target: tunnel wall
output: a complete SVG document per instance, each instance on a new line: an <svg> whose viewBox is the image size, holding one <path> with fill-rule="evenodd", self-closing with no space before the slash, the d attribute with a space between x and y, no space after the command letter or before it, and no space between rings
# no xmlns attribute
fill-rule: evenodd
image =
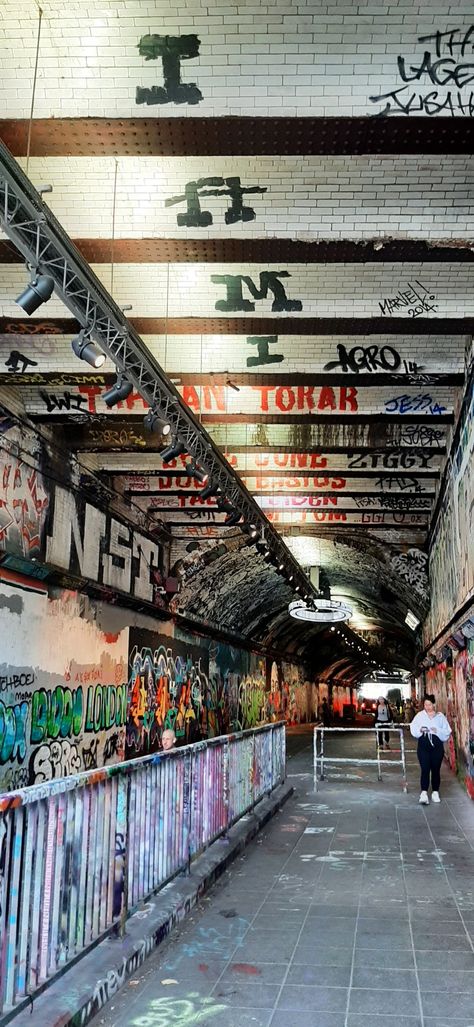
<svg viewBox="0 0 474 1027"><path fill-rule="evenodd" d="M438 706L446 715L450 723L453 734L446 747L451 767L464 783L469 795L474 799L474 639L466 641L466 647L456 653L452 651L427 671L425 676L426 692L435 694Z"/></svg>
<svg viewBox="0 0 474 1027"><path fill-rule="evenodd" d="M5 791L159 751L164 727L175 727L179 744L253 727L268 720L283 719L292 724L309 722L317 715L319 691L301 666L255 653L186 631L169 621L155 628L151 617L94 600L71 590L59 589L0 567L0 791Z"/></svg>
<svg viewBox="0 0 474 1027"><path fill-rule="evenodd" d="M128 628L110 634L101 630L95 621L94 605L84 596L64 591L55 599L50 599L42 584L10 573L12 584L0 580L0 618L2 627L0 641L0 791L18 788L119 761L124 758L127 694ZM0 568L0 576L8 574Z"/></svg>
<svg viewBox="0 0 474 1027"><path fill-rule="evenodd" d="M439 636L465 604L474 599L474 566L473 549L474 527L474 374L472 374L466 394L454 446L448 462L448 474L431 542L429 556L429 570L431 590L431 604L424 631L425 641L428 645Z"/></svg>
<svg viewBox="0 0 474 1027"><path fill-rule="evenodd" d="M196 635L176 627L172 637L138 627L130 629L130 699L127 726L126 756L134 757L154 751L160 747L162 730L169 727L174 729L179 743L189 743L227 733L252 728L263 722L282 718L291 724L308 722L316 717L318 705L318 686L307 677L304 668L282 660L277 660L212 639Z"/></svg>

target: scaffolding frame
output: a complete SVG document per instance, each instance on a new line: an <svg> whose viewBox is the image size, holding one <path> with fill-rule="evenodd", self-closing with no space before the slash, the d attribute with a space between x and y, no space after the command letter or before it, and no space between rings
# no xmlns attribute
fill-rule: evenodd
<svg viewBox="0 0 474 1027"><path fill-rule="evenodd" d="M400 766L402 774L402 786L404 793L408 791L406 772L405 745L402 726L375 725L371 728L354 728L328 727L319 725L314 728L313 735L313 768L314 790L318 792L318 767L320 763L320 771L319 780L324 781L324 763L366 765L377 766L378 781L382 781L382 767L391 766ZM363 733L375 735L376 758L338 757L327 757L324 753L324 736L325 732L346 734L350 732L359 734ZM380 758L381 747L380 738L380 732L398 733L400 740L400 749L395 751L401 752L399 760ZM320 737L320 745L318 749L318 741Z"/></svg>

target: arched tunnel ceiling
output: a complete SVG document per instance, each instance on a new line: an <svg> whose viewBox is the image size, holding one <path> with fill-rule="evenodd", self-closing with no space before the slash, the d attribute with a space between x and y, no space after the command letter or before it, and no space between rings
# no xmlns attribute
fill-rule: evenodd
<svg viewBox="0 0 474 1027"><path fill-rule="evenodd" d="M33 80L33 47L20 47L13 60L8 46L0 63L4 114L0 134L25 168L29 135L28 173L35 185L51 182L50 207L120 306L131 305L130 320L303 567L319 566L326 589L353 606L353 618L345 635L289 619L290 585L266 564L238 527L226 527L213 499L198 500L199 483L184 474L184 458L165 466L160 457L162 441L143 427L144 404L137 393L109 411L100 394L116 379L109 361L98 373L76 359L69 344L78 325L55 297L29 320L13 302L25 283L25 272L9 242L0 240L0 386L8 386L33 421L48 428L79 455L85 474L98 474L140 512L150 530L171 540L171 567L182 583L172 610L256 643L310 659L322 673L355 678L376 661L413 667L417 638L404 622L409 609L421 623L428 607L427 541L463 387L465 348L474 328L472 225L472 126L467 118L417 116L375 117L373 95L393 90L397 55L425 31L423 9L418 10L419 25L394 28L385 46L388 69L368 74L355 104L349 78L343 76L333 96L315 78L306 100L304 86L320 57L317 36L308 35L308 20L292 10L293 47L307 55L300 68L294 63L294 89L304 92L289 109L261 103L279 92L262 78L238 93L239 78L270 49L270 29L246 10L246 32L218 102L204 85L212 61L206 48L186 64L202 87L197 108L166 102L146 107L137 105L136 78L154 82L162 67L133 59L151 30L134 2L114 0L96 17L87 3L73 16L79 32L64 42L62 4L48 2L45 45L55 48L54 68L39 46L40 88L29 134L30 96L12 88L12 82ZM368 29L354 23L342 39L344 12L335 5L326 49L342 67L363 51ZM4 0L12 36L36 39L37 10ZM212 3L181 26L207 40L215 7ZM84 37L100 20L100 40L91 87ZM128 74L122 91L108 89L112 56ZM167 7L157 5L155 19L164 38L175 33ZM464 0L448 27L460 32L472 14Z"/></svg>

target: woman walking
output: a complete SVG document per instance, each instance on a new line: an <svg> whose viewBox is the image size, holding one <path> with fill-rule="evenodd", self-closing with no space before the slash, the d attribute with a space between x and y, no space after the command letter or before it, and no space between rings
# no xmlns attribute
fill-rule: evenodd
<svg viewBox="0 0 474 1027"><path fill-rule="evenodd" d="M410 731L413 737L418 738L417 754L421 769L421 791L419 803L424 804L429 804L428 790L430 785L430 775L432 792L431 798L434 803L440 803L439 789L440 785L440 770L444 755L444 743L449 737L451 733L451 728L445 716L436 710L435 696L430 694L424 696L424 708L415 716L410 725Z"/></svg>
<svg viewBox="0 0 474 1027"><path fill-rule="evenodd" d="M375 718L375 727L387 727L393 725L393 718L389 704L382 695L378 700ZM384 745L384 737L385 739L385 749L389 751L389 734L388 730L384 731L380 730L377 733L377 740L380 747L383 751Z"/></svg>

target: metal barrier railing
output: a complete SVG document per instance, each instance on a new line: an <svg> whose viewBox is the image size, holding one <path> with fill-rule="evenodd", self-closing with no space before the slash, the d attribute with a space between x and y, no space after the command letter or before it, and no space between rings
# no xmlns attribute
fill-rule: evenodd
<svg viewBox="0 0 474 1027"><path fill-rule="evenodd" d="M124 931L126 919L141 902L190 865L191 860L285 779L285 725L279 723L236 734L201 742L171 752L161 753L0 795L0 1014L21 1008L59 972L112 930Z"/></svg>
<svg viewBox="0 0 474 1027"><path fill-rule="evenodd" d="M402 783L403 791L407 792L407 786L405 752L405 745L402 727L378 725L371 728L348 728L316 726L313 733L313 764L314 788L317 792L318 772L318 764L320 768L319 780L324 780L324 763L339 764L372 765L377 766L378 780L382 781L382 767L393 766L400 766L402 773ZM367 733L375 736L376 758L342 757L326 756L324 750L324 733L337 733L358 735ZM381 760L380 755L382 748L380 737L385 732L392 734L398 734L400 741L400 748L392 751L400 754L400 759L385 759ZM317 742L320 738L319 748Z"/></svg>

